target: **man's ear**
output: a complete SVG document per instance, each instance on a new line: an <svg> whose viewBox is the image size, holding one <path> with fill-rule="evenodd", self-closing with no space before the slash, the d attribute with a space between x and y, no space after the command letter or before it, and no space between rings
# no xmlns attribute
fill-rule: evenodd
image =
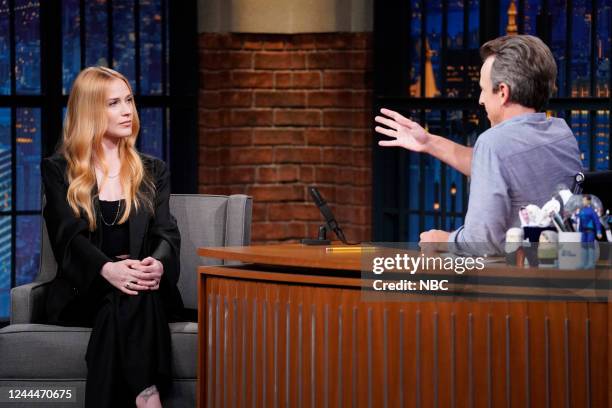
<svg viewBox="0 0 612 408"><path fill-rule="evenodd" d="M510 89L508 85L502 82L498 86L498 92L497 92L500 97L502 105L506 104L510 99Z"/></svg>

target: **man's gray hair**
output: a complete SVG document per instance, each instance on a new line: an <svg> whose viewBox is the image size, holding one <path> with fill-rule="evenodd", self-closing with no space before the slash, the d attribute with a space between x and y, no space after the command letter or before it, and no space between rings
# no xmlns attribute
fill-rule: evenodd
<svg viewBox="0 0 612 408"><path fill-rule="evenodd" d="M514 35L496 38L484 44L480 49L480 55L483 61L492 56L494 60L491 71L491 79L493 86L493 91L497 92L501 83L506 84L510 90L509 100L523 106L533 108L541 112L549 98L556 92L556 85L557 67L552 53L547 45L537 37L529 35Z"/></svg>

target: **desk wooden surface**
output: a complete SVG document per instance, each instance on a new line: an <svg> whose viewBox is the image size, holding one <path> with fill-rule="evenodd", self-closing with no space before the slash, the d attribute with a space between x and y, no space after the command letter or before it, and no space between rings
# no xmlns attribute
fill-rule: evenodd
<svg viewBox="0 0 612 408"><path fill-rule="evenodd" d="M374 248L374 252L326 253L326 246L310 246L299 244L276 244L274 245L261 245L238 247L215 247L199 248L197 252L200 256L259 265L266 265L310 269L322 269L352 271L356 272L355 277L360 277L360 273L367 265L363 264L369 257L380 256L392 256L398 253L404 253L416 257L421 255L420 251L391 248ZM584 270L562 270L551 268L523 268L505 265L505 259L498 258L487 258L484 270L466 272L464 275L473 278L502 278L575 282L577 287L583 287L582 283L586 281L612 281L612 271L609 266L596 269ZM421 277L426 274L432 278L449 277L457 277L452 271L426 270ZM204 267L200 272L207 272ZM437 254L443 257L448 254Z"/></svg>
<svg viewBox="0 0 612 408"><path fill-rule="evenodd" d="M198 253L200 256L258 264L279 265L290 267L319 268L360 271L361 267L361 253L326 253L326 246L310 246L298 244L281 244L279 245L264 245L237 247L219 247L199 248Z"/></svg>

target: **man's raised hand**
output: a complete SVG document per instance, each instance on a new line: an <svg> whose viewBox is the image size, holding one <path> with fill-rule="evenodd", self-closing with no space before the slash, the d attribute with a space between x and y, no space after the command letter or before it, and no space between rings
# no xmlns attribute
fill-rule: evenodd
<svg viewBox="0 0 612 408"><path fill-rule="evenodd" d="M391 140L385 140L379 141L379 146L399 146L415 152L425 152L428 147L428 143L430 140L430 136L426 130L417 123L403 116L397 112L385 108L381 109L382 116L376 116L375 121L385 126L376 126L375 131L379 133L394 138Z"/></svg>

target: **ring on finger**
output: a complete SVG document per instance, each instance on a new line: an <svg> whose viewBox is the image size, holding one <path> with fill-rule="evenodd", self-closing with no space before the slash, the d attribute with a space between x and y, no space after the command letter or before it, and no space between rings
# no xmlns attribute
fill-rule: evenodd
<svg viewBox="0 0 612 408"><path fill-rule="evenodd" d="M130 282L127 282L125 285L126 288L129 288L130 286Z"/></svg>

